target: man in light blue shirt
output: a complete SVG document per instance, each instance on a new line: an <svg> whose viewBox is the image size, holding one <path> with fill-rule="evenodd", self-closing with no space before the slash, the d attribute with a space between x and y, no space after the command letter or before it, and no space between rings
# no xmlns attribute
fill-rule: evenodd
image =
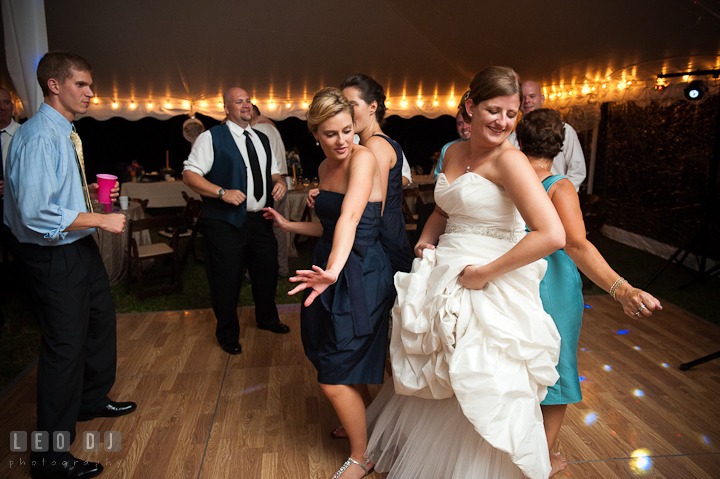
<svg viewBox="0 0 720 479"><path fill-rule="evenodd" d="M458 113L456 117L456 127L459 137L460 138L447 143L442 147L437 164L433 173L434 181L437 181L437 177L442 171L444 156L449 146L460 141L468 141L471 136L471 124L464 121L462 114Z"/></svg>
<svg viewBox="0 0 720 479"><path fill-rule="evenodd" d="M56 451L51 447L44 452L34 451L31 455L31 474L34 479L62 477L95 477L102 472L102 464L75 459L67 450L74 440L76 422L101 417L116 417L135 411L136 403L111 401L107 396L114 383L116 367L116 319L106 271L96 243L91 234L98 228L120 235L125 229L125 216L121 214L97 214L92 212L90 200L97 195L97 184L85 185L82 149L72 123L76 114L85 113L93 96L91 68L87 61L73 53L55 51L46 53L38 64L37 75L45 100L36 115L22 125L14 136L6 164L4 221L23 245L25 265L30 279L34 309L43 331L38 364L37 407L37 430L46 432L53 445L60 443L55 436L64 435L65 451ZM117 196L117 186L112 196Z"/></svg>

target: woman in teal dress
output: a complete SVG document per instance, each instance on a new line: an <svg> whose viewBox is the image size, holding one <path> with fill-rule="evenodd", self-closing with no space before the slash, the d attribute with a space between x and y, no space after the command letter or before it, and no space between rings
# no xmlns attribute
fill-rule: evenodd
<svg viewBox="0 0 720 479"><path fill-rule="evenodd" d="M306 291L301 312L301 333L305 353L317 370L320 387L332 404L350 440L350 456L333 478L354 479L365 476L373 465L363 457L367 446L367 432L365 406L360 390L367 384L381 384L383 380L389 313L394 295L390 262L380 240L380 222L385 199L379 166L372 152L363 146L353 144L353 106L337 88L325 88L316 94L308 110L308 126L327 157L319 167L320 191L315 201L315 210L320 222L288 222L272 208L264 208L265 216L285 231L320 237L313 254L311 270L299 270L289 281L301 283L288 294Z"/></svg>
<svg viewBox="0 0 720 479"><path fill-rule="evenodd" d="M663 309L659 301L647 292L633 287L610 267L592 243L588 240L577 193L571 182L562 175L553 175L550 171L554 157L561 151L564 139L563 121L555 110L539 109L527 113L518 124L516 131L521 150L525 153L555 206L566 233L566 246L545 258L548 263L547 271L540 285L540 294L544 309L553 318L561 337L561 345L559 362L557 367L560 378L554 386L549 388L546 398L541 404L553 471L563 470L566 464L564 458L552 450L562 424L567 405L582 400L577 367L577 350L583 310L582 284L578 272L578 268L591 280L613 296L622 306L625 313L634 319L650 316L653 311Z"/></svg>

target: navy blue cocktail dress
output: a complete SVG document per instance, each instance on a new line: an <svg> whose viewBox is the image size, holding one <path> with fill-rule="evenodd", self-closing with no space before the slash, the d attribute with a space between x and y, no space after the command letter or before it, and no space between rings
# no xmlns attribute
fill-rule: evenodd
<svg viewBox="0 0 720 479"><path fill-rule="evenodd" d="M380 242L380 222L382 207L381 202L367 203L357 228L353 247L347 261L336 282L327 289L309 306L301 308L301 334L305 353L318 371L318 381L323 384L379 384L383 382L389 314L394 296L392 273L388 257ZM320 190L315 202L315 212L322 224L324 231L315 248L312 259L312 264L325 268L331 251L335 226L340 215L344 194ZM312 290L308 289L305 293L305 299Z"/></svg>
<svg viewBox="0 0 720 479"><path fill-rule="evenodd" d="M414 258L413 250L409 242L406 230L406 225L402 210L403 193L402 178L402 170L403 158L401 145L385 135L375 134L389 142L396 154L396 162L389 172L385 206L380 226L380 240L390 259L393 272L410 272Z"/></svg>

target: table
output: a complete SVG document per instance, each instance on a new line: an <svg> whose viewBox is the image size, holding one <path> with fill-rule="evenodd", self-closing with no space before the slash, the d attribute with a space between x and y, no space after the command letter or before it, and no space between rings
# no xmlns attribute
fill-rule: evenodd
<svg viewBox="0 0 720 479"><path fill-rule="evenodd" d="M120 195L143 200L144 199L149 199L148 208L183 207L187 204L182 195L183 191L193 198L201 200L200 196L181 181L161 181L159 182L127 182L122 184Z"/></svg>
<svg viewBox="0 0 720 479"><path fill-rule="evenodd" d="M111 285L119 283L127 274L127 266L128 254L127 250L128 236L127 228L120 236L103 230L98 229L94 237L98 245L108 276ZM125 215L128 220L135 220L144 218L145 216L140 204L136 202L129 202L128 210L121 210L117 204L113 204L113 213L121 213ZM146 245L151 243L149 230L138 232L133 235L139 245ZM94 207L95 212L104 212L103 205L95 202Z"/></svg>

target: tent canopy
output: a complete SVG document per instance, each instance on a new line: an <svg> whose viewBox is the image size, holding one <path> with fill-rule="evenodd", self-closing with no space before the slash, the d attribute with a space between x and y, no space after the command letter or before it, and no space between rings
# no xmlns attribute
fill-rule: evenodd
<svg viewBox="0 0 720 479"><path fill-rule="evenodd" d="M86 114L101 120L115 116L135 119L147 116L166 117L194 111L218 118L224 116L220 102L223 90L239 85L249 92L265 115L275 118L302 117L315 91L326 86L336 86L353 73L368 73L386 87L389 115L435 117L456 112L456 103L477 71L490 64L512 66L523 79L540 82L552 108L596 104L612 100L657 98L682 95L683 78L670 79L670 87L660 93L653 89L659 73L720 68L720 8L716 2L681 0L606 1L560 0L546 3L524 0L495 3L463 0L440 2L425 0L373 0L351 1L322 0L266 2L230 0L207 2L172 0L104 2L68 0L44 3L49 48L73 51L90 60L98 102ZM717 88L717 80L709 78L709 88Z"/></svg>

